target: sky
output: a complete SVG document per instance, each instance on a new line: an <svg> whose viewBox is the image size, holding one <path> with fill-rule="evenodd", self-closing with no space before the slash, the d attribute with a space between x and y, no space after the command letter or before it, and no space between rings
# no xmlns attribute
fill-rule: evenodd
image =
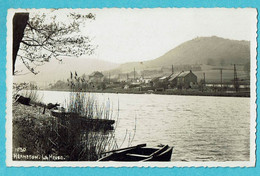
<svg viewBox="0 0 260 176"><path fill-rule="evenodd" d="M213 8L215 9L192 8L188 9L184 8L168 8L166 9L158 8L156 9L85 9L84 12L88 11L96 15L96 19L85 26L82 31L94 38L92 42L98 45L95 54L91 56L99 59L118 63L122 63L136 61L141 61L154 59L160 56L184 42L197 37L214 36L237 40L246 40L250 41L255 32L253 30L256 23L256 9L235 9Z"/></svg>
<svg viewBox="0 0 260 176"><path fill-rule="evenodd" d="M81 24L80 33L90 37L93 45L98 46L93 55L81 57L103 60L115 63L122 63L155 59L161 56L172 49L186 41L199 37L216 36L229 39L251 41L255 35L256 17L256 10L252 8L226 9L228 8L171 8L139 9L127 9L105 8L103 9L63 9L52 11L52 13L56 13L58 21L66 22L65 14L72 11L77 13L84 14L93 13L95 16L95 20L87 20L87 22ZM45 10L49 15L51 10Z"/></svg>

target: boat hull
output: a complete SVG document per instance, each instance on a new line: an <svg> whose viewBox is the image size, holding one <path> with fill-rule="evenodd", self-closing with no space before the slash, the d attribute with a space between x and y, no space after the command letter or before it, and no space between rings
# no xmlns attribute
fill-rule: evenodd
<svg viewBox="0 0 260 176"><path fill-rule="evenodd" d="M124 150L117 151L110 154L98 160L99 161L108 161L135 162L140 162L159 161L171 161L171 157L173 149L173 147L169 147L167 144L166 146L153 148L143 147L131 147Z"/></svg>
<svg viewBox="0 0 260 176"><path fill-rule="evenodd" d="M61 112L53 110L54 111L51 111L52 116L57 117L60 122L63 123L64 123L69 121L72 126L76 128L83 129L87 129L96 131L101 130L107 131L112 130L114 130L113 124L115 123L115 120L106 119L102 119L94 118L96 119L86 117L84 116L80 116L79 114L70 112Z"/></svg>

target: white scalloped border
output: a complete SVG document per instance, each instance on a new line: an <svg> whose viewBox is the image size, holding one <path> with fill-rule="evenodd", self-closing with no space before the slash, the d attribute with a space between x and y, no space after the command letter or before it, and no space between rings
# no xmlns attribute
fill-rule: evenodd
<svg viewBox="0 0 260 176"><path fill-rule="evenodd" d="M256 159L256 123L257 107L256 100L257 96L256 91L256 85L257 79L256 75L257 71L257 24L258 22L257 17L258 13L256 8L234 8L237 9L251 9L255 16L255 21L254 29L251 31L254 35L250 44L251 63L250 84L250 117L250 161L239 161L217 162L150 162L92 162L84 161L76 162L60 161L56 162L50 161L49 162L43 161L13 161L12 158L12 95L12 83L13 85L12 75L12 18L15 12L24 12L34 10L41 10L39 9L8 9L7 20L7 39L7 54L6 61L7 59L6 72L6 91L7 89L6 98L7 99L6 106L6 163L7 167L169 167L235 167L255 167ZM101 8L91 8L88 10L123 9L143 10L150 9L188 9L186 8ZM84 9L75 9L63 8L66 10L86 10ZM223 8L215 7L221 9L235 9L233 8ZM204 8L187 8L190 9L206 9Z"/></svg>

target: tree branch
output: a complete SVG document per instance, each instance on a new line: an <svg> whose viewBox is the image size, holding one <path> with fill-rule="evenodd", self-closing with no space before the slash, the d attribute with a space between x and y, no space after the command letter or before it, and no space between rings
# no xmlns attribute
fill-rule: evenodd
<svg viewBox="0 0 260 176"><path fill-rule="evenodd" d="M26 45L29 46L41 46L43 45L37 44L30 44L22 40L21 42Z"/></svg>

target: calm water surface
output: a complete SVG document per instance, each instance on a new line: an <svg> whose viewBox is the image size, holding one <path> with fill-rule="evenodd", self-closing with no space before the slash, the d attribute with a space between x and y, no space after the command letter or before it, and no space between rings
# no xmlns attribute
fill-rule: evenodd
<svg viewBox="0 0 260 176"><path fill-rule="evenodd" d="M92 94L102 103L107 102L108 98L113 106L113 113L116 120L118 112L118 103L119 105L119 114L116 132L117 142L120 146L123 141L122 147L126 147L133 136L132 145L146 143L150 146L156 146L159 144L167 144L174 147L172 157L172 161L245 161L249 160L250 152L250 98L226 97L187 96L164 95L144 94L113 94ZM43 96L43 102L48 103L64 103L65 99L69 99L69 92L39 91ZM136 127L136 132L133 131Z"/></svg>

